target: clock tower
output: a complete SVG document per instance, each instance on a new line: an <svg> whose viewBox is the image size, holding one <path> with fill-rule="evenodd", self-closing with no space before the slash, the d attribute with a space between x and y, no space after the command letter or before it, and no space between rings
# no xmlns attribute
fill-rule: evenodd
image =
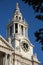
<svg viewBox="0 0 43 65"><path fill-rule="evenodd" d="M29 40L28 35L28 25L26 21L24 19L23 21L22 14L19 8L18 3L16 3L16 8L13 15L12 20L8 22L10 23L7 24L7 40L9 43L10 44L13 46L14 50L13 57L15 62L14 65L25 65L23 64L28 65L38 65L39 63L38 59L37 58L36 54L33 54L33 46Z"/></svg>

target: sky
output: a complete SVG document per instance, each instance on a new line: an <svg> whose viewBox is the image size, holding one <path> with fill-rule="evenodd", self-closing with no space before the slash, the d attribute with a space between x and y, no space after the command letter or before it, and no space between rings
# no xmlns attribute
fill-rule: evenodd
<svg viewBox="0 0 43 65"><path fill-rule="evenodd" d="M38 58L41 63L40 65L43 65L43 51L41 49L41 44L40 43L35 41L36 39L35 35L33 34L41 28L43 28L43 21L41 21L35 18L35 15L39 13L34 13L36 12L32 9L32 5L31 7L27 4L26 4L21 0L0 0L0 35L2 35L5 39L6 37L6 26L10 18L11 19L12 18L16 5L17 1L19 3L19 7L21 11L23 18L24 19L25 17L25 19L28 24L28 36L30 40L30 41L34 46L34 53L36 53Z"/></svg>

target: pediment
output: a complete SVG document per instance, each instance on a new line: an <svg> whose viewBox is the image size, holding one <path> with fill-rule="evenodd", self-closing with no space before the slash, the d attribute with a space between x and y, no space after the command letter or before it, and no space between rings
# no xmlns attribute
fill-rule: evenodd
<svg viewBox="0 0 43 65"><path fill-rule="evenodd" d="M13 50L13 46L12 48L11 44L9 44L0 34L0 46L5 48L8 49Z"/></svg>

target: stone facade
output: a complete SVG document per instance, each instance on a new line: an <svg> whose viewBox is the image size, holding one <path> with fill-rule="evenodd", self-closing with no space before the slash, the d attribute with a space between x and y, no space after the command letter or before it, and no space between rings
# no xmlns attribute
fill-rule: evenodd
<svg viewBox="0 0 43 65"><path fill-rule="evenodd" d="M9 21L9 23L7 25L7 36L6 41L0 34L0 65L39 65L40 63L37 58L37 55L35 54L33 54L33 47L34 47L29 40L28 35L28 25L26 21L24 19L23 21L22 14L19 8L18 3L16 3L16 8L11 21Z"/></svg>

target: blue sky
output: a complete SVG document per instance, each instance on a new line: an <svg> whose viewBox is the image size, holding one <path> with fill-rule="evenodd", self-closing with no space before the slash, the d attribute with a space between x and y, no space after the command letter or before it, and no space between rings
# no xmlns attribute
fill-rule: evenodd
<svg viewBox="0 0 43 65"><path fill-rule="evenodd" d="M0 0L0 33L5 39L6 37L6 26L10 18L11 19L13 15L13 14L16 4L17 1L19 3L19 7L22 13L23 17L23 20L25 18L29 26L28 30L29 38L31 42L34 46L34 53L37 53L38 58L42 63L42 64L39 65L43 65L43 52L41 49L41 44L40 44L34 40L36 40L36 39L34 35L35 31L38 31L40 29L38 28L43 28L43 22L35 18L35 15L39 13L35 13L33 9L31 8L33 7L27 6L29 5L24 3L24 2L21 1L23 0Z"/></svg>

